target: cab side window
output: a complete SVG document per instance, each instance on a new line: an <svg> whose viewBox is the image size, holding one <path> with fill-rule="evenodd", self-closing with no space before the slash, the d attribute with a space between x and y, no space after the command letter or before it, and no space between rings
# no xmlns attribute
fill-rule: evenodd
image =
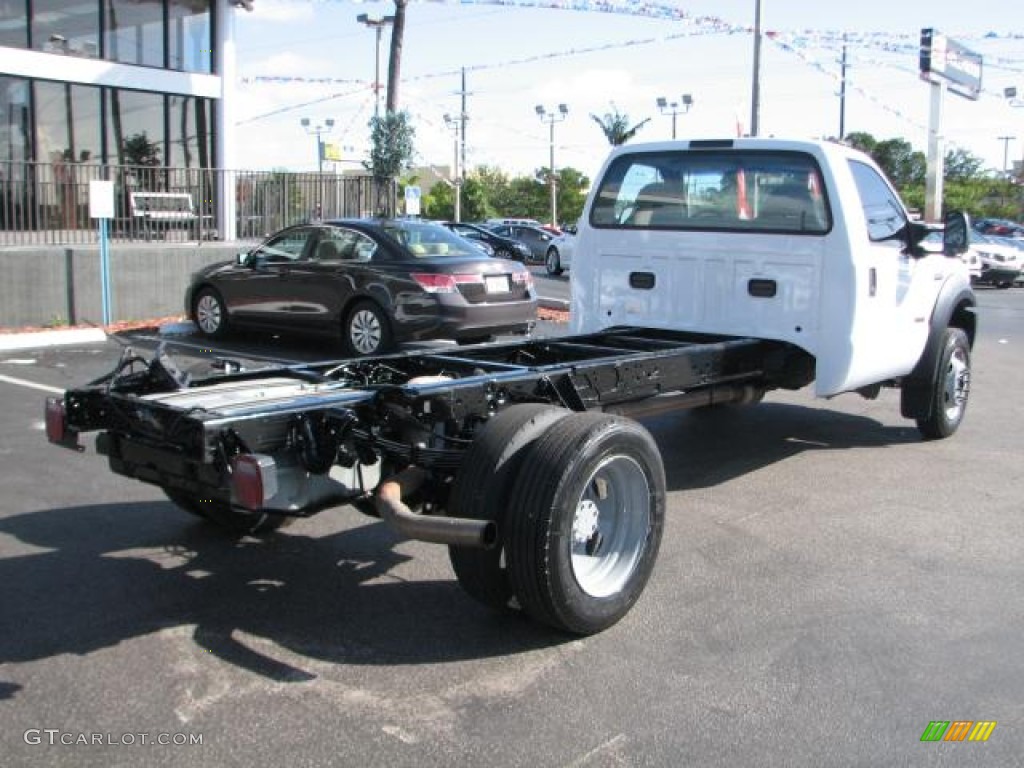
<svg viewBox="0 0 1024 768"><path fill-rule="evenodd" d="M859 194L867 223L869 239L873 241L881 241L893 238L906 226L907 220L903 207L898 198L884 178L873 167L851 159L850 166Z"/></svg>

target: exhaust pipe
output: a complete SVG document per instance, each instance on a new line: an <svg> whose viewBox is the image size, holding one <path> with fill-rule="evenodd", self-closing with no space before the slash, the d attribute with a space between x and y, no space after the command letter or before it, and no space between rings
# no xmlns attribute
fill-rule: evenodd
<svg viewBox="0 0 1024 768"><path fill-rule="evenodd" d="M402 497L416 490L427 477L427 473L419 467L409 466L379 486L376 497L376 507L381 518L393 528L409 538L428 542L475 548L490 549L497 543L497 525L492 521L463 518L425 516L415 513L402 501Z"/></svg>

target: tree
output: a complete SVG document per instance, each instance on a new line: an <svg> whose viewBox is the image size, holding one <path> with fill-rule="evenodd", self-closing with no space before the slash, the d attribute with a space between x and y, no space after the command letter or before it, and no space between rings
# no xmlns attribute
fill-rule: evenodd
<svg viewBox="0 0 1024 768"><path fill-rule="evenodd" d="M398 109L398 88L400 80L401 59L403 43L406 11L408 0L395 0L395 12L392 29L389 57L389 68L386 99L386 113L395 113Z"/></svg>
<svg viewBox="0 0 1024 768"><path fill-rule="evenodd" d="M879 165L896 187L901 189L905 187L924 184L926 175L927 162L924 153L918 151L914 151L912 145L904 139L896 138L878 142L871 154Z"/></svg>
<svg viewBox="0 0 1024 768"><path fill-rule="evenodd" d="M377 202L376 206L378 215L392 215L394 211L394 197L388 192L394 188L394 180L404 171L411 167L414 150L413 140L416 132L410 123L408 112L388 112L383 116L375 116L370 120L371 136L371 149L370 160L365 165L375 179L377 190Z"/></svg>
<svg viewBox="0 0 1024 768"><path fill-rule="evenodd" d="M949 181L967 181L979 178L985 162L980 158L966 150L958 148L947 152L944 159L944 180Z"/></svg>
<svg viewBox="0 0 1024 768"><path fill-rule="evenodd" d="M640 129L649 122L651 117L629 128L630 121L628 115L619 111L613 104L612 111L605 113L601 118L593 114L589 115L600 127L606 138L612 146L619 146L634 138Z"/></svg>

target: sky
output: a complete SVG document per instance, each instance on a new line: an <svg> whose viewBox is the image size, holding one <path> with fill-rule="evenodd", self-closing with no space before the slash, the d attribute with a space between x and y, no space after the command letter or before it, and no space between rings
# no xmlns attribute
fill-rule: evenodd
<svg viewBox="0 0 1024 768"><path fill-rule="evenodd" d="M532 173L550 162L551 125L537 117L536 106L569 108L566 119L554 124L555 167L572 166L593 179L610 148L593 116L618 110L636 124L650 117L635 141L671 139L673 117L658 110L657 97L678 103L689 93L693 108L675 117L678 138L722 138L750 130L755 0L674 0L603 3L616 12L540 7L540 0L409 2L406 19L398 108L409 111L415 131L416 164L447 170L454 162L456 137L443 118L460 114L461 69L466 68L466 157L469 170L485 164L513 175ZM1015 107L1003 97L1005 87L1015 87L1024 98L1024 3L988 0L967 3L949 0L762 0L759 134L791 138L836 136L840 126L840 61L845 33L847 66L845 132L866 131L879 139L902 138L926 152L932 88L918 76L918 46L921 28L930 26L985 57L982 92L975 102L947 92L940 127L946 148L969 150L995 170L1024 157L1024 101ZM355 20L361 12L377 17L394 13L393 3L356 3L339 0L255 0L254 12L236 11L239 162L246 168L308 170L317 168L316 137L300 121L308 117L311 127L335 121L323 139L341 147L345 158L337 170L358 168L369 147L369 122L374 110L375 32ZM601 5L593 0L547 0L548 5L587 9ZM380 59L382 82L386 82L390 28L384 28Z"/></svg>

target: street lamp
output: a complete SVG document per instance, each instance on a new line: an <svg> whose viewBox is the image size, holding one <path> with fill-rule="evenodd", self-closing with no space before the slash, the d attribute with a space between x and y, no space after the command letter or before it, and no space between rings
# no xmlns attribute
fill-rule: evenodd
<svg viewBox="0 0 1024 768"><path fill-rule="evenodd" d="M322 212L322 204L323 196L322 191L323 183L322 172L324 156L324 145L320 134L330 133L333 128L335 122L333 118L328 118L322 123L318 122L314 124L309 118L301 118L300 123L308 135L316 135L318 180L317 187L317 219Z"/></svg>
<svg viewBox="0 0 1024 768"><path fill-rule="evenodd" d="M454 212L454 219L457 223L461 221L461 189L463 181L460 171L459 160L459 155L461 126L461 122L459 118L454 118L448 114L444 114L443 118L446 126L454 132L454 153L453 170L452 174L455 193Z"/></svg>
<svg viewBox="0 0 1024 768"><path fill-rule="evenodd" d="M380 53L382 29L394 22L394 16L383 16L379 18L373 18L366 14L359 14L356 21L363 24L370 28L375 29L376 35L375 74L374 81L375 103L375 110L374 114L375 118L379 118L380 86Z"/></svg>
<svg viewBox="0 0 1024 768"><path fill-rule="evenodd" d="M550 149L549 180L551 191L551 226L557 226L557 198L554 149L554 123L565 120L568 114L568 108L566 104L562 103L557 106L557 111L548 112L543 105L536 105L535 110L541 121L549 123Z"/></svg>
<svg viewBox="0 0 1024 768"><path fill-rule="evenodd" d="M671 114L672 118L672 139L676 140L676 117L680 114L685 114L689 111L693 104L693 99L691 94L683 94L681 102L669 101L663 97L658 97L656 101L658 107L661 113L666 115Z"/></svg>

